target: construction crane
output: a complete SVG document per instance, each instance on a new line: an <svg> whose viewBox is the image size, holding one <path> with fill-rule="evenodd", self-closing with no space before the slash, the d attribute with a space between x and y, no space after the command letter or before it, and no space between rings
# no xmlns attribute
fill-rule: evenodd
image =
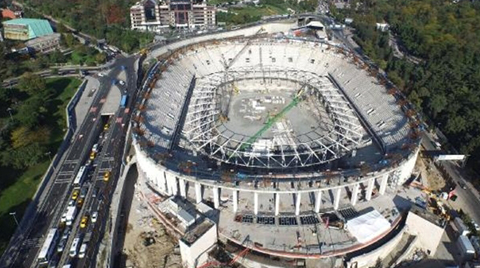
<svg viewBox="0 0 480 268"><path fill-rule="evenodd" d="M259 34L265 30L262 26L255 34L252 38L249 38L245 44L239 52L228 62L225 58L223 54L221 55L222 59L222 63L224 67L224 77L223 81L224 85L222 88L222 95L226 96L227 101L225 101L223 106L221 108L221 113L224 117L228 118L227 114L229 109L232 91L233 90L227 90L227 88L228 74L229 70L233 65L247 49L250 45L253 38L255 36ZM234 85L233 84L233 89L235 93L238 93L238 88Z"/></svg>
<svg viewBox="0 0 480 268"><path fill-rule="evenodd" d="M306 84L299 89L291 102L286 106L278 113L274 116L268 118L265 124L259 131L249 138L246 142L241 145L240 150L242 150L249 146L250 146L267 131L279 120L289 111L294 107L297 106L301 99L300 97L303 95Z"/></svg>
<svg viewBox="0 0 480 268"><path fill-rule="evenodd" d="M239 93L239 89L238 88L235 84L234 82L233 85L233 89L235 94L238 94Z"/></svg>

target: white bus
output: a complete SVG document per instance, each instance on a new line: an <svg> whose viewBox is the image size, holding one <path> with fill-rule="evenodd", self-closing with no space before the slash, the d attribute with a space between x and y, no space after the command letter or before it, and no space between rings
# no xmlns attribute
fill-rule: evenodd
<svg viewBox="0 0 480 268"><path fill-rule="evenodd" d="M87 170L86 166L81 166L74 180L74 186L81 186L85 177Z"/></svg>
<svg viewBox="0 0 480 268"><path fill-rule="evenodd" d="M38 261L40 265L44 265L48 264L52 256L52 255L55 251L56 244L58 239L58 232L57 228L53 228L49 230L49 231L41 249L38 257Z"/></svg>

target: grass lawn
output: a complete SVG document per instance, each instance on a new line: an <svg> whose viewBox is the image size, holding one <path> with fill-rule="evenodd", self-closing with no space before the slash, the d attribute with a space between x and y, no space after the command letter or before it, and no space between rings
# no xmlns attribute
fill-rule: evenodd
<svg viewBox="0 0 480 268"><path fill-rule="evenodd" d="M226 0L208 0L208 4L211 5L223 4L224 3L234 2L236 1Z"/></svg>
<svg viewBox="0 0 480 268"><path fill-rule="evenodd" d="M77 89L80 85L82 81L77 79L71 78L53 78L51 79L47 79L47 86L53 88L58 94L53 102L52 113L53 114L52 121L48 123L52 128L52 134L51 145L52 155L57 149L60 145L63 139L67 126L66 122L67 116L65 112L66 107L68 103L73 96Z"/></svg>
<svg viewBox="0 0 480 268"><path fill-rule="evenodd" d="M289 14L288 9L287 3L280 2L280 3L273 5L269 4L259 5L257 6L245 5L241 7L230 7L227 14L220 12L217 18L218 22L224 22L228 25L237 24L242 24L261 20L262 16L282 15Z"/></svg>
<svg viewBox="0 0 480 268"><path fill-rule="evenodd" d="M20 220L26 208L33 197L40 182L50 163L48 159L25 170L16 170L6 167L0 167L0 172L2 174L2 182L0 192L0 255L8 244L9 240L15 229L15 223L13 218L9 213L15 211L17 214L17 219ZM65 108L75 92L81 81L74 78L55 78L51 79L47 79L47 86L55 91L54 98L51 104L48 108L52 116L48 122L48 126L52 129L49 146L52 152L52 156L57 150L63 138L66 128L66 120Z"/></svg>
<svg viewBox="0 0 480 268"><path fill-rule="evenodd" d="M279 7L270 5L265 5L257 7L251 6L247 6L240 8L233 8L230 10L238 14L248 14L252 16L258 16L260 17L265 16L276 15L287 14L287 8L283 9Z"/></svg>

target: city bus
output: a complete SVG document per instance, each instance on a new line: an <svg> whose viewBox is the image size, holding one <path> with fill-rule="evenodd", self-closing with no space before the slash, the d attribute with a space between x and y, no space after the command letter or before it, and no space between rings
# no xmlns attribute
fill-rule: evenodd
<svg viewBox="0 0 480 268"><path fill-rule="evenodd" d="M59 233L57 229L58 228L51 228L48 233L46 239L44 242L39 254L38 259L39 265L47 265L51 259L52 256L55 251L56 245L58 238Z"/></svg>
<svg viewBox="0 0 480 268"><path fill-rule="evenodd" d="M128 97L129 96L125 94L125 95L122 96L120 106L122 107L120 108L125 108L127 104Z"/></svg>
<svg viewBox="0 0 480 268"><path fill-rule="evenodd" d="M87 171L86 166L81 166L74 180L74 186L81 186L85 177Z"/></svg>

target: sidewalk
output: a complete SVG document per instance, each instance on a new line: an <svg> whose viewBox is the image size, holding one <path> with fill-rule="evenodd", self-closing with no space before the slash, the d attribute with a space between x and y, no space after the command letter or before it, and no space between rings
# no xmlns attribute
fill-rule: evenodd
<svg viewBox="0 0 480 268"><path fill-rule="evenodd" d="M75 108L76 126L80 126L84 120L91 106L95 96L100 86L100 82L95 78L88 75L85 79L88 81L86 87L77 104Z"/></svg>

